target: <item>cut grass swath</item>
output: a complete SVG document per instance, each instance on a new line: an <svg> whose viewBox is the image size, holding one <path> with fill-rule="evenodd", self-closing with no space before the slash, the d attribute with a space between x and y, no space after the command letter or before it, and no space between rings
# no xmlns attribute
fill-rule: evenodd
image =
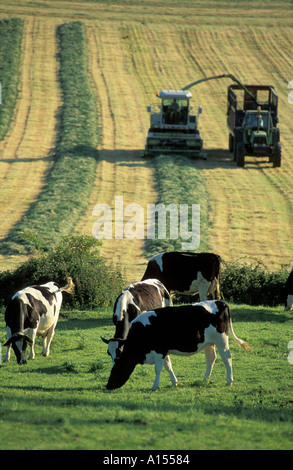
<svg viewBox="0 0 293 470"><path fill-rule="evenodd" d="M0 140L3 140L11 122L17 98L19 77L20 72L19 70L21 51L21 45L23 25L23 20L16 18L4 19L0 21L0 84L1 88L0 105Z"/></svg>
<svg viewBox="0 0 293 470"><path fill-rule="evenodd" d="M158 196L157 204L163 204L167 210L169 204L176 204L179 216L180 214L180 205L187 204L189 211L189 224L188 228L189 232L196 228L192 225L191 214L191 210L192 204L200 204L200 244L198 248L201 251L208 250L208 232L209 220L208 216L209 202L206 196L205 184L200 174L200 172L188 157L161 155L154 159ZM150 257L161 251L182 251L182 243L191 242L191 238L185 239L180 232L181 227L180 222L180 218L178 218L179 229L178 238L174 239L170 238L170 218L166 221L167 235L166 239L146 239L145 244L146 255ZM156 221L156 234L158 230L158 221Z"/></svg>
<svg viewBox="0 0 293 470"><path fill-rule="evenodd" d="M59 137L55 151L55 162L47 178L47 184L38 199L25 216L10 233L2 246L5 252L26 252L30 247L29 241L25 243L21 238L21 232L30 231L36 233L46 242L51 244L59 240L63 236L72 232L75 224L81 213L85 210L95 177L95 171L97 163L97 153L98 135L96 102L92 90L88 72L87 45L86 41L85 26L80 22L72 22L60 26L57 30L59 45L60 79L64 102L59 117Z"/></svg>

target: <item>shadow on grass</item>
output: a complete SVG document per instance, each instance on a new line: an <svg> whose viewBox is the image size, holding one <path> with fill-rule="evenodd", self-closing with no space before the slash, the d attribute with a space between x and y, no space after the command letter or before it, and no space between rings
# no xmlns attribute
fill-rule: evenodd
<svg viewBox="0 0 293 470"><path fill-rule="evenodd" d="M83 318L70 318L69 320L63 319L59 321L57 325L56 330L62 331L77 330L84 330L103 327L110 326L114 326L112 321L112 317L110 314L109 317L93 318L95 317L82 319Z"/></svg>
<svg viewBox="0 0 293 470"><path fill-rule="evenodd" d="M242 305L233 304L231 310L231 314L233 323L242 322L272 322L283 323L289 321L293 319L293 315L284 311L284 307L282 306L277 307L267 308L263 306L252 306L250 307Z"/></svg>
<svg viewBox="0 0 293 470"><path fill-rule="evenodd" d="M132 423L137 420L137 415L133 416L129 416L129 411L145 413L145 421L148 425L148 419L152 420L152 415L154 411L154 405L153 401L140 403L127 399L127 402L121 399L120 393L117 393L106 390L96 398L85 398L72 396L73 392L84 392L88 391L92 393L98 390L96 386L88 388L80 387L62 387L50 388L35 386L16 387L12 386L4 386L3 390L13 390L18 389L24 392L25 396L21 397L5 397L5 407L0 408L1 420L5 418L11 422L17 422L23 419L24 412L28 414L26 420L27 424L36 424L33 415L29 409L32 406L36 415L39 415L38 407L42 408L45 406L56 408L52 414L52 423L56 418L56 413L61 412L65 406L68 408L76 409L76 407L93 407L94 409L113 408L120 410L118 419L110 419L102 417L91 418L87 419L83 417L82 412L78 418L70 412L70 422L77 425L94 423L101 424ZM181 422L180 416L185 417L194 412L199 412L208 415L233 417L255 421L270 422L282 422L293 423L293 400L289 400L280 407L275 409L265 406L259 401L251 399L251 404L247 404L236 397L232 406L219 404L212 405L211 403L205 404L201 401L200 405L196 406L192 406L188 404L160 403L159 413L166 415L171 413L179 418L174 425L183 426L185 430L195 427L195 423L187 422ZM11 411L13 406L9 407L9 403L13 404L16 400L20 407L26 406L28 408L20 415ZM46 393L63 393L68 391L71 395L70 397L45 397ZM29 397L27 393L42 392L43 394L39 400L34 396ZM111 399L107 400L107 394L111 395ZM128 416L122 416L126 412ZM150 394L157 393L149 391ZM138 422L135 424L144 424Z"/></svg>

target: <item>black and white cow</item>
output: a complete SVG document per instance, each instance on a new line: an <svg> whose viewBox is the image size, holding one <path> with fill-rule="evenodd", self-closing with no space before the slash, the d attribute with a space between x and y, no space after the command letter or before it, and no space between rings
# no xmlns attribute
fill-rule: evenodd
<svg viewBox="0 0 293 470"><path fill-rule="evenodd" d="M233 381L231 352L229 348L228 335L230 329L232 335L237 344L247 351L252 351L247 343L238 338L233 331L229 305L220 299L215 301L204 301L191 305L165 308L143 313L132 321L127 339L123 341L124 347L121 356L113 365L106 389L116 389L124 385L129 378L137 364L155 364L156 377L151 390L156 390L159 386L161 373L165 358L169 355L190 356L204 350L206 358L206 368L204 380L209 380L216 357L215 346L216 346L225 365L227 373L227 385L231 385ZM168 371L173 385L178 384L172 368ZM164 366L168 368L168 363Z"/></svg>
<svg viewBox="0 0 293 470"><path fill-rule="evenodd" d="M220 299L219 284L220 279L221 259L218 255L211 253L163 252L152 257L149 261L145 272L142 279L155 278L161 281L165 286L169 292L175 291L186 294L190 294L199 293L200 300L207 300L208 295L215 292L217 300Z"/></svg>
<svg viewBox="0 0 293 470"><path fill-rule="evenodd" d="M113 322L116 327L114 337L110 342L102 338L103 341L109 344L108 351L112 358L114 363L115 358L121 354L123 346L117 348L117 341L125 339L128 334L131 321L143 312L158 308L172 305L172 302L170 294L162 283L156 279L148 279L148 280L136 282L129 285L117 298L114 305L113 318Z"/></svg>
<svg viewBox="0 0 293 470"><path fill-rule="evenodd" d="M284 292L285 296L285 310L287 311L292 310L293 306L293 266L287 280L285 284Z"/></svg>
<svg viewBox="0 0 293 470"><path fill-rule="evenodd" d="M26 351L27 343L30 343L30 360L35 358L34 346L36 335L43 337L43 345L42 356L49 356L51 342L53 338L55 329L57 323L62 302L62 291L72 293L74 289L73 281L70 277L66 286L60 288L55 282L49 282L45 284L27 287L17 292L12 298L7 306L5 313L5 317L7 337L7 342L3 345L7 347L7 351L3 361L10 361L10 350L12 346L19 364L24 364L27 362L26 357Z"/></svg>

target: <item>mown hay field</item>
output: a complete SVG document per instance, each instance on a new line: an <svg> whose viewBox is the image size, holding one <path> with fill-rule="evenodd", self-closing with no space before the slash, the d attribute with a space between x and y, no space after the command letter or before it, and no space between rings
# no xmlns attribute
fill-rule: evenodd
<svg viewBox="0 0 293 470"><path fill-rule="evenodd" d="M146 211L146 205L159 201L153 162L140 159L149 124L146 106L156 100L155 92L163 88L180 88L198 78L223 73L232 73L245 83L273 84L279 96L279 114L283 155L282 167L276 170L264 159L248 158L245 169L236 167L228 151L228 132L226 126L226 91L230 81L226 79L204 83L192 89L194 106L201 105L204 111L200 119L200 131L208 157L207 161L190 161L190 168L197 170L205 189L205 196L194 187L194 203L202 204L202 215L208 218L208 226L201 232L202 246L218 253L226 260L251 256L260 259L272 270L283 264L289 267L292 261L292 225L291 148L292 144L291 125L292 106L288 102L288 83L292 78L292 28L289 3L243 2L236 6L232 1L222 4L197 2L191 6L185 2L143 3L132 1L126 3L117 1L110 4L103 2L40 2L36 11L32 2L13 2L1 7L1 18L18 16L24 20L18 100L10 129L1 144L1 202L2 212L1 239L9 239L9 234L38 198L48 181L60 125L58 112L62 104L62 89L59 78L58 48L56 29L59 25L74 20L82 21L86 27L90 79L96 97L99 125L99 163L96 170L95 181L86 212L75 221L75 233L90 234L95 218L92 214L93 207L100 202L114 207L115 195L123 195L125 206L130 203L140 203ZM144 240L115 240L114 236L104 242L104 252L106 256L122 261L126 268L130 281L139 277L145 266ZM8 252L1 253L2 268L15 266L20 258ZM58 232L59 228L56 224L50 230Z"/></svg>
<svg viewBox="0 0 293 470"><path fill-rule="evenodd" d="M19 240L17 248L13 237L20 228L38 233L33 222L43 200L47 242L71 234L91 234L96 217L91 214L96 204L106 204L114 209L115 196L123 196L124 205L135 203L141 205L146 213L147 205L163 200L201 204L201 250L215 251L226 261L259 259L272 271L284 265L289 270L293 262L292 118L293 106L288 103L288 83L292 80L293 38L291 1L232 2L138 1L14 1L0 3L0 20L19 18L23 20L17 101L9 128L0 144L0 205L2 213L0 228L0 271L14 268L29 256ZM287 345L293 338L291 317L279 309L235 307L237 334L253 343L254 356L246 356L236 349L235 372L239 385L227 393L223 386L223 368L216 372L211 388L200 387L201 371L193 378L194 364L174 361L182 375L190 374L181 390L165 389L153 395L146 389L146 377L151 381L153 369L139 369L138 376L121 392L105 394L104 387L111 367L104 348L94 346L103 328L109 337L112 333L110 310L62 320L51 358L44 364L39 360L21 370L14 364L1 364L1 370L6 386L1 392L2 400L1 422L6 448L29 448L23 437L27 432L35 441L34 448L127 448L118 439L127 430L128 448L188 448L279 449L292 448L292 367L287 360ZM265 159L248 158L245 168L238 168L228 152L228 131L226 126L227 90L230 81L225 79L204 83L192 89L194 106L202 106L199 128L208 156L207 160L165 159L166 177L158 181L158 171L164 172L164 159L141 159L149 124L146 106L155 101L158 90L180 88L198 78L232 72L241 82L273 85L279 96L279 123L283 153L281 168L275 168ZM58 32L66 23L77 23L81 27L87 74L97 112L97 143L86 149L96 161L86 189L87 203L79 204L79 188L69 174L73 165L60 177L61 197L50 190L58 156L60 140L74 132L73 127L65 130L61 119L68 104L60 72L61 58ZM123 265L128 281L137 281L143 273L150 251L143 239L114 239L103 240L103 256ZM57 203L72 209L69 224L54 208ZM170 174L172 193L162 195L160 183ZM61 151L82 159L82 148L76 145ZM40 429L49 432L47 443L40 439ZM219 443L218 433L226 437L225 443ZM200 430L200 442L195 433L196 424ZM190 416L190 402L195 406ZM73 187L76 191L75 198L71 197ZM72 87L72 96L79 92ZM56 426L60 432L56 440Z"/></svg>

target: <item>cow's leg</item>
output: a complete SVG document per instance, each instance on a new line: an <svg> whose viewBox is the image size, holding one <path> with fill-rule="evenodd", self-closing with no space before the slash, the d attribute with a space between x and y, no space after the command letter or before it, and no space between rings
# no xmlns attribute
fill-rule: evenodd
<svg viewBox="0 0 293 470"><path fill-rule="evenodd" d="M48 331L46 336L44 339L43 344L43 348L42 355L45 357L49 356L51 342L54 336L55 330L55 323Z"/></svg>
<svg viewBox="0 0 293 470"><path fill-rule="evenodd" d="M173 386L177 386L178 382L176 377L173 371L172 366L172 364L169 355L167 355L164 360L164 366L165 368L168 372L170 376L171 382Z"/></svg>
<svg viewBox="0 0 293 470"><path fill-rule="evenodd" d="M46 355L47 345L47 336L43 336L42 339L42 343L43 347L42 348L42 353L40 353L44 356Z"/></svg>
<svg viewBox="0 0 293 470"><path fill-rule="evenodd" d="M162 354L153 353L155 364L155 369L156 377L153 385L151 389L153 391L159 388L161 371L162 371L164 361L163 356Z"/></svg>
<svg viewBox="0 0 293 470"><path fill-rule="evenodd" d="M11 343L8 347L7 345L7 349L5 355L3 359L3 362L8 362L10 361L11 347Z"/></svg>
<svg viewBox="0 0 293 470"><path fill-rule="evenodd" d="M204 351L205 351L206 367L206 369L203 381L208 381L212 372L213 367L217 356L216 353L215 349L215 345L211 345L211 346L206 347Z"/></svg>
<svg viewBox="0 0 293 470"><path fill-rule="evenodd" d="M7 347L6 353L4 357L3 362L9 362L10 360L11 346L11 342ZM8 327L6 327L7 338L7 342L9 340L12 335L11 333L11 329Z"/></svg>
<svg viewBox="0 0 293 470"><path fill-rule="evenodd" d="M285 310L288 311L292 310L293 306L293 295L291 294L290 293L287 297L286 305Z"/></svg>
<svg viewBox="0 0 293 470"><path fill-rule="evenodd" d="M228 337L224 332L220 336L221 340L220 338L216 343L216 345L223 361L225 365L227 373L227 385L231 385L233 383L232 362L232 356L229 348Z"/></svg>
<svg viewBox="0 0 293 470"><path fill-rule="evenodd" d="M29 359L35 359L35 349L34 351L35 340L37 332L37 328L31 330L28 335L31 338L32 342L30 345L30 350Z"/></svg>
<svg viewBox="0 0 293 470"><path fill-rule="evenodd" d="M199 295L200 299L200 301L208 300L208 293L210 285L210 282L208 281L199 273L198 288Z"/></svg>

